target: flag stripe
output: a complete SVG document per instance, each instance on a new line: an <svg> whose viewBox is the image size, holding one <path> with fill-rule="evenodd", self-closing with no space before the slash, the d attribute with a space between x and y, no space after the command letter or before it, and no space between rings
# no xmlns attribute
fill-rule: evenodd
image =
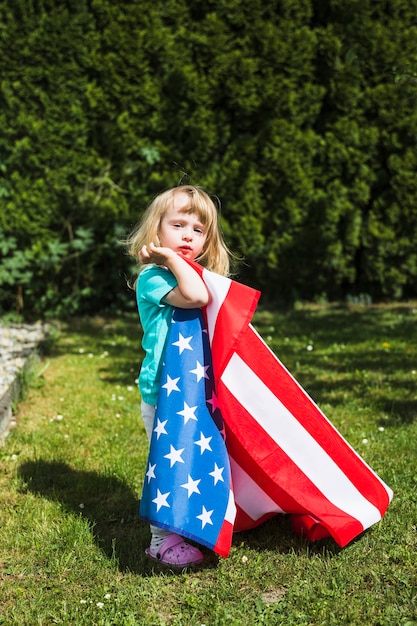
<svg viewBox="0 0 417 626"><path fill-rule="evenodd" d="M317 442L301 425L273 393L236 354L231 359L222 376L222 381L240 404L244 406L251 416L272 439L280 442L280 447L302 473L309 477L319 491L338 508L349 513L353 517L361 522L365 528L380 519L380 512L360 494L350 480ZM263 449L265 456L270 455L271 449Z"/></svg>
<svg viewBox="0 0 417 626"><path fill-rule="evenodd" d="M275 504L270 513L276 509L277 505L285 512L305 517L305 514L318 513L321 522L328 530L327 535L332 535L339 545L344 546L365 529L358 520L338 508L323 495L314 484L270 437L263 429L258 426L258 432L254 431L255 420L221 382L219 386L219 397L233 416L227 429L227 444L229 457L237 461ZM249 513L243 507L238 507L234 530L246 530L255 526L253 512ZM251 442L256 441L256 450L253 452L253 445L248 445L245 436L245 432L250 432ZM234 485L236 502L240 503L240 493ZM243 510L249 517L245 519L239 514ZM231 417L225 414L225 420ZM259 523L266 519L261 517ZM269 451L265 457L265 450Z"/></svg>
<svg viewBox="0 0 417 626"><path fill-rule="evenodd" d="M256 371L256 375L281 402L318 444L322 447L354 485L357 490L378 509L380 516L385 512L392 496L392 491L376 474L354 450L340 434L295 379L291 375L263 341L253 328L249 325L245 340L239 344L239 354L250 369Z"/></svg>
<svg viewBox="0 0 417 626"><path fill-rule="evenodd" d="M220 377L222 372L233 352L234 348L239 340L241 332L245 330L253 316L261 292L259 292L222 276L203 270L203 277L212 299L206 309L208 333L211 345L212 359L216 377Z"/></svg>
<svg viewBox="0 0 417 626"><path fill-rule="evenodd" d="M271 514L284 513L285 511L281 508L260 487L253 479L229 454L236 505L238 506L254 521L258 520L266 514Z"/></svg>

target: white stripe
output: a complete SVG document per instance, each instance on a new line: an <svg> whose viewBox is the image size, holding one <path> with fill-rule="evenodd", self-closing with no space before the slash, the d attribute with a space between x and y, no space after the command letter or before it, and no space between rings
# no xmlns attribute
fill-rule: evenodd
<svg viewBox="0 0 417 626"><path fill-rule="evenodd" d="M320 414L323 419L334 429L333 425L317 404L315 404L313 400L300 384L278 358L273 352L263 339L262 337L253 326L252 324L247 325L257 337L260 342L262 342L264 348L267 349L280 366L297 386L300 392L307 398L308 402L313 403L315 408ZM383 486L387 493L389 500L391 500L393 496L393 492L391 489L376 473L357 452L342 435L338 432L339 436L343 439L344 443L349 447L351 451L367 468L381 484Z"/></svg>
<svg viewBox="0 0 417 626"><path fill-rule="evenodd" d="M235 521L236 515L236 508L235 503L234 494L232 490L229 490L229 496L227 508L225 514L225 520L229 522L233 525Z"/></svg>
<svg viewBox="0 0 417 626"><path fill-rule="evenodd" d="M361 494L337 465L269 389L244 362L238 355L234 353L221 378L228 389L265 431L269 434L300 469L324 495L330 502L356 519L366 528L380 520L380 511Z"/></svg>
<svg viewBox="0 0 417 626"><path fill-rule="evenodd" d="M215 327L218 313L223 303L226 298L232 281L228 278L204 269L203 272L203 278L207 288L211 297L210 302L206 309L207 313L208 331L209 338L211 343L214 336Z"/></svg>
<svg viewBox="0 0 417 626"><path fill-rule="evenodd" d="M257 520L267 513L285 513L257 484L242 468L234 459L229 456L232 475L232 480L236 504L250 517L254 520Z"/></svg>

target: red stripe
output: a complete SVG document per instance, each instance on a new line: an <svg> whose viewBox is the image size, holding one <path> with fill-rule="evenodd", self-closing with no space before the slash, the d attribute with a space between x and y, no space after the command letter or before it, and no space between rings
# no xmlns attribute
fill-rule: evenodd
<svg viewBox="0 0 417 626"><path fill-rule="evenodd" d="M246 330L253 316L259 297L259 292L231 280L227 295L223 303L218 312L214 332L211 338L211 346L213 366L216 377L220 377L223 371L240 341L241 336Z"/></svg>
<svg viewBox="0 0 417 626"><path fill-rule="evenodd" d="M227 425L226 440L229 453L271 499L284 511L294 514L314 514L326 526L339 545L344 546L363 530L363 524L330 502L266 432L258 424L220 381L218 395L223 411L223 416ZM242 520L237 520L235 526L242 530Z"/></svg>
<svg viewBox="0 0 417 626"><path fill-rule="evenodd" d="M214 551L223 557L227 557L230 551L230 547L232 542L232 537L234 526L229 521L225 520L223 524L214 547Z"/></svg>
<svg viewBox="0 0 417 626"><path fill-rule="evenodd" d="M235 523L234 526L234 531L237 532L246 531L255 528L263 523L272 517L276 516L276 513L272 513L266 514L256 520L254 520L236 503L236 510L237 510Z"/></svg>
<svg viewBox="0 0 417 626"><path fill-rule="evenodd" d="M388 507L390 499L385 486L375 474L354 451L322 413L307 394L299 386L273 353L268 348L261 339L249 326L238 347L238 354L292 414L304 428L326 452L349 479L359 492L379 510L382 516Z"/></svg>

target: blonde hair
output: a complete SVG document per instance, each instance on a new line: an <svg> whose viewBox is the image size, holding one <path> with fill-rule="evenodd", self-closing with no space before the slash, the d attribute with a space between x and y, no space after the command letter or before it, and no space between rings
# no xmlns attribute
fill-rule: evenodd
<svg viewBox="0 0 417 626"><path fill-rule="evenodd" d="M216 207L211 197L200 187L191 185L181 185L167 190L156 196L146 209L141 220L125 242L127 246L127 251L137 262L139 253L143 245L153 242L160 246L158 235L161 222L167 211L172 205L175 194L184 193L189 196L189 206L183 210L186 214L196 213L198 218L206 229L207 234L203 250L195 260L207 269L225 276L229 275L230 265L230 260L233 255L227 247L221 234Z"/></svg>

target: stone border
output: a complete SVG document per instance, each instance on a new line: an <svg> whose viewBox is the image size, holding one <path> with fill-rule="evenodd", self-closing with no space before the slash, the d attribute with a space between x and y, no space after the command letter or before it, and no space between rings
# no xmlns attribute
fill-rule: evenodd
<svg viewBox="0 0 417 626"><path fill-rule="evenodd" d="M16 424L13 414L13 405L19 400L20 390L20 377L29 365L31 356L46 338L49 332L47 324L38 323L33 325L23 324L3 324L0 320L0 446L4 444L6 438L10 431Z"/></svg>
<svg viewBox="0 0 417 626"><path fill-rule="evenodd" d="M17 377L0 400L0 446L3 445L5 440L11 429L15 427L16 423L12 410L12 406L19 398L20 387L18 379Z"/></svg>

